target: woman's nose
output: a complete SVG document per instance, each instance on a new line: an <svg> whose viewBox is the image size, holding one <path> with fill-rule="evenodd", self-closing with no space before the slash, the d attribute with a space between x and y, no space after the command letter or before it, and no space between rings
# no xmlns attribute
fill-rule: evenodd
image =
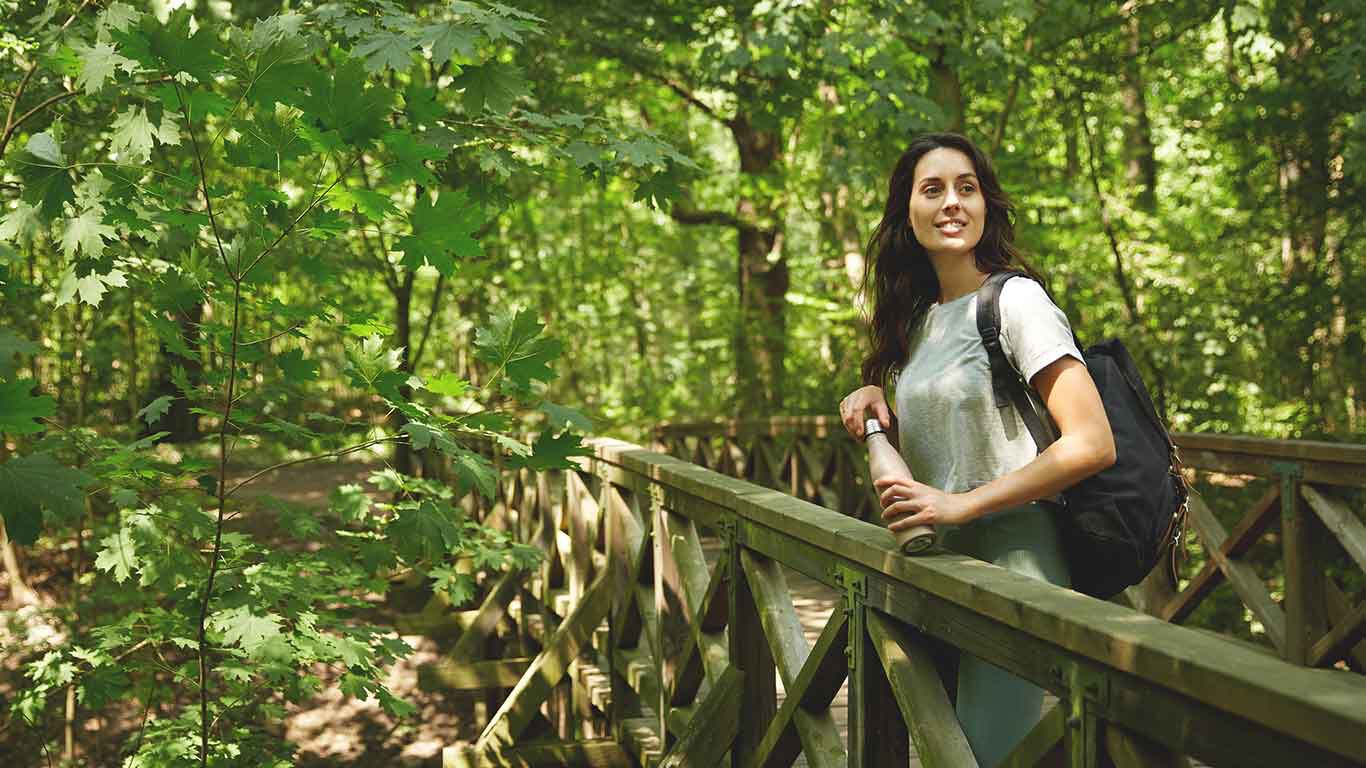
<svg viewBox="0 0 1366 768"><path fill-rule="evenodd" d="M944 208L957 208L960 203L959 198L955 190L949 189L945 195L943 205Z"/></svg>

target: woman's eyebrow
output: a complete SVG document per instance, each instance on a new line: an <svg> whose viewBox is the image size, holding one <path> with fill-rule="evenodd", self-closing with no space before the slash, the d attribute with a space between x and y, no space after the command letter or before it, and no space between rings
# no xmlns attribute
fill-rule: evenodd
<svg viewBox="0 0 1366 768"><path fill-rule="evenodd" d="M917 186L930 181L941 181L940 177L936 176L928 176L921 179L917 182ZM954 180L960 180L966 178L976 178L976 174L972 172L966 172L957 176Z"/></svg>

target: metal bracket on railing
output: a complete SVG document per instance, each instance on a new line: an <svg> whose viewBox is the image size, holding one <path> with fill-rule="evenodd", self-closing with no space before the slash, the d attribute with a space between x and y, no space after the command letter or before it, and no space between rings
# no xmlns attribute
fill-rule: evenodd
<svg viewBox="0 0 1366 768"><path fill-rule="evenodd" d="M1055 681L1065 688L1066 728L1072 732L1070 751L1076 764L1094 765L1096 756L1100 748L1099 710L1103 711L1108 707L1110 696L1110 681L1108 676L1102 672L1083 665L1070 663L1052 667L1051 672Z"/></svg>
<svg viewBox="0 0 1366 768"><path fill-rule="evenodd" d="M1271 466L1272 471L1281 478L1281 509L1283 523L1293 520L1296 515L1296 504L1299 493L1298 486L1304 475L1304 466L1298 462L1282 461L1272 461Z"/></svg>
<svg viewBox="0 0 1366 768"><path fill-rule="evenodd" d="M865 618L864 614L867 598L867 578L861 571L842 565L836 565L832 572L833 578L839 588L844 592L843 609L845 613L848 628L845 652L849 673L853 673L857 666L856 644L862 644L865 630L864 625Z"/></svg>
<svg viewBox="0 0 1366 768"><path fill-rule="evenodd" d="M665 508L665 490L663 486L653 482L649 487L650 504L652 513L657 513L662 512Z"/></svg>

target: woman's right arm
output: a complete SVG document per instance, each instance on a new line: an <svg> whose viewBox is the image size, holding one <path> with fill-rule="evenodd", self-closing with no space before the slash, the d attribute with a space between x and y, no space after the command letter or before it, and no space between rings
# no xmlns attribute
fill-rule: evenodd
<svg viewBox="0 0 1366 768"><path fill-rule="evenodd" d="M863 438L865 420L870 413L879 420L884 429L891 429L891 416L881 387L874 385L867 385L852 392L840 402L840 413L843 424L851 435L859 439Z"/></svg>

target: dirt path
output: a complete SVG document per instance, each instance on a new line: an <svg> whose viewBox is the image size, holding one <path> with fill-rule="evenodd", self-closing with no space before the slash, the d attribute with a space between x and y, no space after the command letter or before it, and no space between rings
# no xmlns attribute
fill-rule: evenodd
<svg viewBox="0 0 1366 768"><path fill-rule="evenodd" d="M286 738L298 747L297 764L309 768L344 765L353 768L388 766L439 766L441 748L461 738L471 738L471 702L467 697L425 693L417 688L417 666L440 658L436 643L422 636L402 636L414 653L391 667L385 682L395 695L417 706L417 713L399 723L382 711L376 701L358 701L344 696L334 684L340 673L318 668L326 687L318 696L300 706L291 707L286 722ZM282 501L322 509L334 487L353 482L373 490L364 480L381 466L354 462L332 462L312 466L296 467L261 478L242 492L252 497L271 496ZM390 626L396 612L376 598L374 623Z"/></svg>

